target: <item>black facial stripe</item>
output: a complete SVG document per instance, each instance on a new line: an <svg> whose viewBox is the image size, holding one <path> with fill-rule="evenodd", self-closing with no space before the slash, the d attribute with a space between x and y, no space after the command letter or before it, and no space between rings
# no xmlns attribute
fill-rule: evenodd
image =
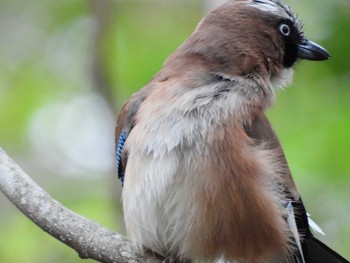
<svg viewBox="0 0 350 263"><path fill-rule="evenodd" d="M283 61L283 66L287 68L288 68L292 67L297 60L298 56L298 49L297 45L293 43L287 43L289 42L285 43L285 51Z"/></svg>
<svg viewBox="0 0 350 263"><path fill-rule="evenodd" d="M293 66L297 60L298 58L298 44L301 42L302 36L297 25L292 21L288 19L282 19L279 23L277 27L278 31L281 24L285 24L289 26L291 31L289 35L287 36L286 36L279 32L284 42L284 49L283 66L287 68L289 68Z"/></svg>

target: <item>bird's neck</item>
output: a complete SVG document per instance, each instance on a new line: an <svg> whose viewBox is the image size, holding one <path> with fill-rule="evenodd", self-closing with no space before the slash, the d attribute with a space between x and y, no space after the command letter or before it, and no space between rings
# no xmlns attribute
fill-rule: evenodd
<svg viewBox="0 0 350 263"><path fill-rule="evenodd" d="M167 60L162 70L155 76L156 80L161 81L172 79L177 79L184 83L184 85L192 88L196 88L207 85L218 81L218 78L222 78L222 80L238 80L247 83L247 89L241 88L240 92L249 96L260 97L264 109L268 108L274 103L276 90L284 87L290 84L293 76L293 68L282 68L267 64L260 67L254 67L254 70L246 70L239 66L224 67L220 61L212 61L205 57L199 54L188 53L186 54L177 50Z"/></svg>

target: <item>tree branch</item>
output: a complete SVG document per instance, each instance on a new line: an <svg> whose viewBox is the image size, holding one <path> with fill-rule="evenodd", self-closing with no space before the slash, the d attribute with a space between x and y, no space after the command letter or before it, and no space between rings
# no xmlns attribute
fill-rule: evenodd
<svg viewBox="0 0 350 263"><path fill-rule="evenodd" d="M152 263L161 262L160 258L153 255L149 252L143 254L136 249L126 238L88 219L83 217L64 207L62 204L55 200L34 182L0 147L0 189L9 200L21 211L42 229L54 237L77 251L81 258L90 258L102 262L116 262L120 263L139 262L147 262Z"/></svg>

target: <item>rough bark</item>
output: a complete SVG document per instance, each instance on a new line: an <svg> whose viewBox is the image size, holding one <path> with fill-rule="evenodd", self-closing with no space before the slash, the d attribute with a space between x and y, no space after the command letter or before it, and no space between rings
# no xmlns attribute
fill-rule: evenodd
<svg viewBox="0 0 350 263"><path fill-rule="evenodd" d="M55 200L31 179L0 147L0 191L24 214L45 231L54 237L67 245L77 251L80 257L94 259L101 262L116 262L120 263L141 262L147 262L152 263L161 262L160 258L148 252L144 253L139 252L125 237L71 211Z"/></svg>

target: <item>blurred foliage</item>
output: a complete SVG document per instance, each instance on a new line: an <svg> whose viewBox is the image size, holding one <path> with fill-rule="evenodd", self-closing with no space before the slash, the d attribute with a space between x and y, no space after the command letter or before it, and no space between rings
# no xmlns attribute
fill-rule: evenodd
<svg viewBox="0 0 350 263"><path fill-rule="evenodd" d="M201 1L156 1L126 0L122 1L94 0L28 1L0 1L0 145L53 196L68 207L112 229L123 232L123 226L119 200L120 188L114 174L113 167L97 170L79 169L85 165L81 164L64 176L60 173L62 164L53 162L44 154L37 151L37 144L33 143L33 137L37 136L48 153L54 154L61 150L60 146L65 139L76 140L69 131L79 129L80 122L56 131L56 126L62 122L58 112L65 111L64 106L85 95L99 93L93 71L95 61L94 56L98 56L99 67L103 70L106 83L113 89L112 107L119 108L129 95L141 87L158 71L166 57L191 33L202 16L203 9ZM305 22L305 35L326 47L332 55L332 59L323 63L301 62L296 68L295 79L291 87L279 93L276 104L269 112L269 117L279 135L291 168L309 211L327 235L319 238L350 259L350 190L350 86L349 56L350 52L350 2L346 0L327 1L323 0L297 1L287 1ZM81 262L76 253L40 230L12 206L0 194L0 262L11 263L30 262ZM113 156L113 130L108 135L93 139L100 149L105 144L111 146L105 150ZM38 126L42 116L53 104L58 109L49 116L50 121L43 122ZM100 35L101 25L97 11L99 7L106 11L106 20ZM78 108L77 119L89 120L90 112ZM100 126L96 118L91 120L91 126ZM106 112L102 112L99 118L109 119ZM84 170L83 174L73 175L76 170ZM87 147L94 155L96 147ZM73 164L64 159L63 166ZM49 136L58 142L47 141ZM63 159L53 155L52 159ZM115 117L118 110L112 110Z"/></svg>

